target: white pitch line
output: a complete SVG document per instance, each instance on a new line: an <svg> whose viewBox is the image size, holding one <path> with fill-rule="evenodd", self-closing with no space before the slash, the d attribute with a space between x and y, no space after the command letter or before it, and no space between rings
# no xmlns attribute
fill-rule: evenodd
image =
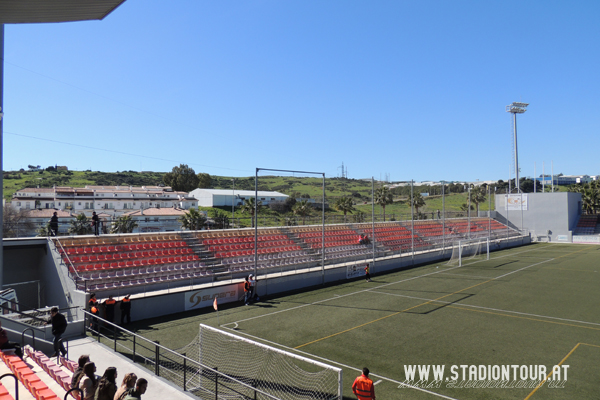
<svg viewBox="0 0 600 400"><path fill-rule="evenodd" d="M345 368L356 371L360 373L362 369L349 366L330 359L325 358L320 356L296 349L252 335L242 332L233 330L229 328L224 328L231 331L238 335L244 336L255 340L259 342L267 343L279 348L284 349L290 352L300 353L309 357L321 360L326 363L333 364ZM407 388L415 389L447 400L458 400L458 399L437 393L418 387L406 384L405 382L401 382L381 375L370 373L371 377L381 378L381 380L387 381L398 385L402 385Z"/></svg>
<svg viewBox="0 0 600 400"><path fill-rule="evenodd" d="M383 381L381 379L376 382L372 384L375 385L373 386L377 385Z"/></svg>
<svg viewBox="0 0 600 400"><path fill-rule="evenodd" d="M454 267L443 270L435 271L425 274L385 284L380 285L374 288L370 288L357 291L336 297L321 300L297 306L282 310L280 310L269 313L240 320L222 325L224 328L232 324L236 324L236 326L240 323L249 321L286 312L292 311L309 306L315 305L349 296L352 296L389 286L433 275L447 272L456 269L482 262L488 260L480 260L461 266ZM512 256L533 251L540 250L539 248L515 253L507 254L498 257L492 258L494 260Z"/></svg>

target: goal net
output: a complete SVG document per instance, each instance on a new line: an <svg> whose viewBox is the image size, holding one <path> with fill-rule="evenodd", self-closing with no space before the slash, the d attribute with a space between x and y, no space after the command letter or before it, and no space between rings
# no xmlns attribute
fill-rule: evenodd
<svg viewBox="0 0 600 400"><path fill-rule="evenodd" d="M193 391L203 393L213 398L226 399L265 399L298 400L305 399L342 400L342 373L341 369L260 343L202 324L197 339L199 362L204 370L198 372L193 382L188 382L189 386L195 386ZM216 386L216 380L220 381L221 385Z"/></svg>
<svg viewBox="0 0 600 400"><path fill-rule="evenodd" d="M489 237L482 237L484 238L467 239L456 242L453 248L451 257L447 264L450 265L456 265L461 266L464 261L476 259L484 259L489 260Z"/></svg>

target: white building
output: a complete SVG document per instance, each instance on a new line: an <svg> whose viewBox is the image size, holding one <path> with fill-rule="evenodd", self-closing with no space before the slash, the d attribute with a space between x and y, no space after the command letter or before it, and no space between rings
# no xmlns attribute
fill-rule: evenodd
<svg viewBox="0 0 600 400"><path fill-rule="evenodd" d="M182 230L181 222L178 220L189 212L179 208L172 207L174 208L150 208L142 210L131 211L124 214L130 216L138 225L133 232L161 232L178 231Z"/></svg>
<svg viewBox="0 0 600 400"><path fill-rule="evenodd" d="M184 192L173 191L170 187L148 186L143 187L121 186L86 186L82 188L64 187L42 188L30 188L22 189L14 193L11 204L16 210L53 209L66 211L74 215L83 213L90 218L93 211L100 212L116 217L131 211L152 208L175 208L187 209L198 206L198 201Z"/></svg>
<svg viewBox="0 0 600 400"><path fill-rule="evenodd" d="M232 206L233 203L236 207L244 204L244 200L255 197L255 191L247 190L207 189L195 189L188 194L198 201L198 206L208 207L221 206ZM263 205L267 205L272 202L281 201L285 201L289 196L278 192L270 191L258 191L258 200L262 202Z"/></svg>

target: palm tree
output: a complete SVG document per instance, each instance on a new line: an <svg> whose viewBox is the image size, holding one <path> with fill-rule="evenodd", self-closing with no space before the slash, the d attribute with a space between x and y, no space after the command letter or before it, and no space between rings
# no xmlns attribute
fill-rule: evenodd
<svg viewBox="0 0 600 400"><path fill-rule="evenodd" d="M411 203L416 210L416 213L418 216L419 212L419 208L420 208L426 205L425 201L421 194L417 192L413 194L412 202Z"/></svg>
<svg viewBox="0 0 600 400"><path fill-rule="evenodd" d="M356 214L353 215L353 221L356 223L361 223L365 222L366 216L365 212L359 210Z"/></svg>
<svg viewBox="0 0 600 400"><path fill-rule="evenodd" d="M595 214L600 204L600 192L591 185L585 185L580 192L582 196L582 206L585 211L589 214Z"/></svg>
<svg viewBox="0 0 600 400"><path fill-rule="evenodd" d="M229 217L227 213L218 209L212 209L212 218L214 222L214 228L217 229L228 229L229 227Z"/></svg>
<svg viewBox="0 0 600 400"><path fill-rule="evenodd" d="M375 203L381 206L383 211L383 219L385 223L385 208L388 204L392 204L393 202L393 197L392 193L389 192L389 188L384 186L384 187L379 188L375 191L374 195L374 199Z"/></svg>
<svg viewBox="0 0 600 400"><path fill-rule="evenodd" d="M121 215L112 223L110 233L132 233L134 229L138 227L138 223L132 219L130 215Z"/></svg>
<svg viewBox="0 0 600 400"><path fill-rule="evenodd" d="M305 200L298 201L293 208L293 211L294 215L300 216L302 219L302 224L305 225L305 220L307 216L310 216L313 208L311 203L309 203L309 201L305 199Z"/></svg>
<svg viewBox="0 0 600 400"><path fill-rule="evenodd" d="M181 224L183 229L190 230L201 230L207 220L203 213L199 212L199 209L190 208L185 215L181 216L178 220Z"/></svg>
<svg viewBox="0 0 600 400"><path fill-rule="evenodd" d="M90 234L92 231L91 225L88 221L88 219L84 213L80 213L82 214L77 215L76 219L70 222L71 225L68 230L69 234L79 235Z"/></svg>
<svg viewBox="0 0 600 400"><path fill-rule="evenodd" d="M346 219L347 213L353 214L352 213L357 210L354 207L352 199L349 197L344 196L340 198L335 202L334 207L337 211L340 211L344 213L344 223L346 223Z"/></svg>
<svg viewBox="0 0 600 400"><path fill-rule="evenodd" d="M597 180L592 182L581 185L582 184L571 185L568 191L580 193L582 197L582 208L589 214L596 214L596 213L600 207L600 184Z"/></svg>
<svg viewBox="0 0 600 400"><path fill-rule="evenodd" d="M475 204L477 212L478 214L479 212L479 207L480 203L484 203L485 202L487 198L486 193L486 189L482 184L481 186L477 186L471 189L470 194L470 200L472 204Z"/></svg>
<svg viewBox="0 0 600 400"><path fill-rule="evenodd" d="M255 216L255 207L257 212L260 212L260 207L262 206L262 202L260 201L256 202L256 199L253 197L251 197L245 200L244 199L244 203L240 208L241 213L249 213L251 217L251 227L254 227L256 214Z"/></svg>

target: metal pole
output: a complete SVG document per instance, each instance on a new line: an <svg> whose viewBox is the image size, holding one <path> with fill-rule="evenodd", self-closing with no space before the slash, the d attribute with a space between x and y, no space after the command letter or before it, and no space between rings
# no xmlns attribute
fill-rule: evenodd
<svg viewBox="0 0 600 400"><path fill-rule="evenodd" d="M414 264L414 201L413 182L414 182L411 178L411 239L412 261Z"/></svg>
<svg viewBox="0 0 600 400"><path fill-rule="evenodd" d="M470 217L470 210L471 184L469 184L468 189L468 229L468 237L470 240L471 236L471 232Z"/></svg>
<svg viewBox="0 0 600 400"><path fill-rule="evenodd" d="M0 171L3 171L3 119L2 110L4 109L3 100L3 81L4 73L3 75L4 57L4 24L0 24ZM0 290L3 286L3 246L0 246ZM3 174L0 173L0 192L3 197ZM0 241L3 237L3 224L0 224ZM3 207L0 207L0 221L3 221Z"/></svg>
<svg viewBox="0 0 600 400"><path fill-rule="evenodd" d="M542 191L544 194L545 190L545 179L546 181L545 172L545 162L543 162L543 172L542 176L543 174L542 187Z"/></svg>
<svg viewBox="0 0 600 400"><path fill-rule="evenodd" d="M537 172L535 172L535 161L533 164L533 193L537 193L536 187L537 179Z"/></svg>
<svg viewBox="0 0 600 400"><path fill-rule="evenodd" d="M374 208L374 177L372 177L372 241L371 239L372 247L373 258L372 262L374 268L375 262L375 229Z"/></svg>
<svg viewBox="0 0 600 400"><path fill-rule="evenodd" d="M257 232L258 218L258 212L257 214L258 206L258 183L257 185L258 179L258 174L259 168L256 168L255 179L255 195L254 226L254 278L257 279L257 262L258 258L257 249L258 249L257 242L258 230Z"/></svg>
<svg viewBox="0 0 600 400"><path fill-rule="evenodd" d="M322 185L323 189L322 202L322 283L324 286L325 282L325 173L322 174L323 178L323 182Z"/></svg>
<svg viewBox="0 0 600 400"><path fill-rule="evenodd" d="M491 236L491 194L491 189L489 185L488 186L488 199L489 203L488 210L488 238L492 237Z"/></svg>
<svg viewBox="0 0 600 400"><path fill-rule="evenodd" d="M232 178L232 227L234 227L234 212L235 194L235 180L236 179Z"/></svg>
<svg viewBox="0 0 600 400"><path fill-rule="evenodd" d="M515 185L518 194L521 190L520 188L519 177L518 157L517 138L517 122L516 113L513 113L514 125L514 138L515 160Z"/></svg>
<svg viewBox="0 0 600 400"><path fill-rule="evenodd" d="M442 214L443 232L443 251L445 251L445 235L446 237L445 228L445 181L442 181L442 202L443 200L442 210L443 216Z"/></svg>
<svg viewBox="0 0 600 400"><path fill-rule="evenodd" d="M187 360L186 353L183 353L183 391L186 391L187 371Z"/></svg>
<svg viewBox="0 0 600 400"><path fill-rule="evenodd" d="M553 160L551 160L551 188L552 194L554 191L554 182L553 165Z"/></svg>

